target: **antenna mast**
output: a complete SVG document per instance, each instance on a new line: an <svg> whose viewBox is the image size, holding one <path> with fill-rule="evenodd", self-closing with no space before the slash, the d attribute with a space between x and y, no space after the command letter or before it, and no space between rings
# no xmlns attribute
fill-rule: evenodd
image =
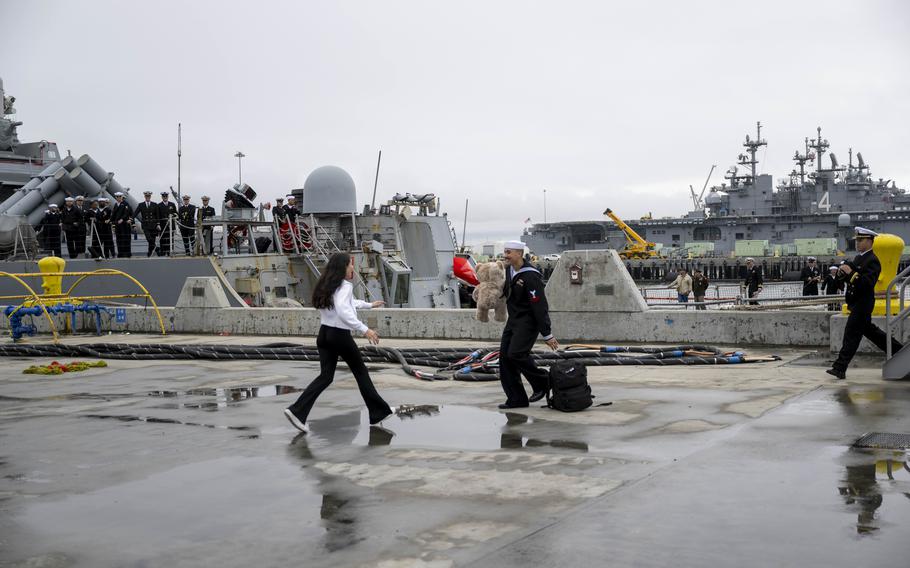
<svg viewBox="0 0 910 568"><path fill-rule="evenodd" d="M371 212L375 209L375 201L378 183L378 179L379 171L381 160L381 151L380 149L378 157L375 177L374 182L374 187L371 204L370 208Z"/></svg>
<svg viewBox="0 0 910 568"><path fill-rule="evenodd" d="M178 203L181 197L181 163L182 151L181 128L181 123L178 123L178 143L177 147L178 167L177 193Z"/></svg>

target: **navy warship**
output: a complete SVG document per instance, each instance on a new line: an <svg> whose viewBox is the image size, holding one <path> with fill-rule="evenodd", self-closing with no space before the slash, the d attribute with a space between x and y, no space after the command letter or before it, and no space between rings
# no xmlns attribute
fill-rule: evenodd
<svg viewBox="0 0 910 568"><path fill-rule="evenodd" d="M231 306L286 307L306 305L322 267L334 251L346 251L356 259L355 289L361 298L386 301L386 306L412 308L460 308L464 274L455 267L456 245L454 231L435 194L397 193L383 203L372 202L358 211L356 186L350 175L338 166L322 166L308 175L303 188L290 191L302 206L294 216L275 215L269 204L255 205L256 193L248 184L238 184L226 190L220 216L196 220L194 246L186 250L175 218L163 230L172 236L156 244L166 256L145 258L147 243L137 222L133 228L132 258L67 258L67 271L89 271L105 268L119 269L139 279L162 305L175 305L187 276L210 276L218 278ZM114 203L114 195L121 192L134 211L138 203L129 189L88 155L60 157L53 142L20 143L16 129L23 123L12 119L14 98L3 94L0 129L0 271L11 273L38 273L36 259L48 253L37 233L50 205L62 206L66 197L84 196L87 202L102 197ZM14 282L0 278L0 294L18 293ZM114 292L107 282L96 285L88 282L86 291Z"/></svg>
<svg viewBox="0 0 910 568"><path fill-rule="evenodd" d="M649 216L624 222L644 239L654 244L659 256L672 258L754 256L778 257L815 255L831 257L852 249L852 227L859 224L879 232L894 233L910 243L910 196L891 179L874 178L862 154L849 149L847 164L841 164L818 128L815 138L806 138L802 149L795 152L792 158L796 167L775 186L771 175L757 173L757 150L767 145L758 122L755 137L747 135L736 163L725 172L725 182L706 191L707 181L699 194L689 186L694 208L681 217L654 219ZM569 250L614 248L622 249L628 235L619 224L606 220L536 223L525 230L522 239L534 254L541 257Z"/></svg>

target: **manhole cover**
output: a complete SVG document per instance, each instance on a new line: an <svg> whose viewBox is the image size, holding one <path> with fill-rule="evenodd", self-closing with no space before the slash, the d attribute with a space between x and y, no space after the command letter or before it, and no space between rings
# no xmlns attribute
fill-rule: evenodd
<svg viewBox="0 0 910 568"><path fill-rule="evenodd" d="M892 433L883 433L873 432L862 435L853 445L854 447L865 448L892 449L910 449L910 434Z"/></svg>

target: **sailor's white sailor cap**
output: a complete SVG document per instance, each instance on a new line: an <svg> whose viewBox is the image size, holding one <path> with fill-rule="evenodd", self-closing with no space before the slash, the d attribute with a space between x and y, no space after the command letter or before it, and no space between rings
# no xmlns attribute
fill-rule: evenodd
<svg viewBox="0 0 910 568"><path fill-rule="evenodd" d="M72 202L74 201L73 197L68 196L63 200L66 202Z"/></svg>
<svg viewBox="0 0 910 568"><path fill-rule="evenodd" d="M109 199L106 197L101 197L96 201L101 202L109 202Z"/></svg>
<svg viewBox="0 0 910 568"><path fill-rule="evenodd" d="M857 226L855 229L855 237L864 237L873 238L879 235L876 232L866 228Z"/></svg>
<svg viewBox="0 0 910 568"><path fill-rule="evenodd" d="M295 197L292 195L287 195L285 198L288 200L295 200Z"/></svg>
<svg viewBox="0 0 910 568"><path fill-rule="evenodd" d="M118 191L114 193L114 197L121 197L125 195L123 193Z"/></svg>
<svg viewBox="0 0 910 568"><path fill-rule="evenodd" d="M817 260L816 257L812 256L810 256L806 259L810 262L815 262Z"/></svg>
<svg viewBox="0 0 910 568"><path fill-rule="evenodd" d="M513 250L524 251L525 245L523 242L516 240L512 240L504 242L504 249L509 250Z"/></svg>
<svg viewBox="0 0 910 568"><path fill-rule="evenodd" d="M79 200L83 200L85 199L84 196L80 195L79 195L74 199Z"/></svg>
<svg viewBox="0 0 910 568"><path fill-rule="evenodd" d="M829 270L838 270L838 266L831 266L830 265Z"/></svg>
<svg viewBox="0 0 910 568"><path fill-rule="evenodd" d="M57 209L58 207L58 205L54 204L50 204L49 207L51 209Z"/></svg>
<svg viewBox="0 0 910 568"><path fill-rule="evenodd" d="M750 257L747 257L746 260L747 264L749 262L753 262L754 264L754 258Z"/></svg>

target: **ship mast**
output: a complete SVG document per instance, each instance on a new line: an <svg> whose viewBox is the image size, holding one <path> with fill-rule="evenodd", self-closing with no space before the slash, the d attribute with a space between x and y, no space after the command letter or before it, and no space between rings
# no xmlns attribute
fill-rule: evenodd
<svg viewBox="0 0 910 568"><path fill-rule="evenodd" d="M756 167L758 163L756 159L756 153L758 148L762 146L767 146L767 142L761 138L761 124L759 120L757 123L757 134L755 140L751 140L747 134L746 139L743 145L747 150L750 156L748 160L746 160L746 156L741 154L739 164L742 165L748 165L751 169L751 182L754 186L757 174Z"/></svg>
<svg viewBox="0 0 910 568"><path fill-rule="evenodd" d="M822 168L822 157L829 146L829 142L821 137L821 128L817 126L817 132L818 136L817 139L811 139L812 144L807 146L815 150L816 164L816 175L819 179Z"/></svg>
<svg viewBox="0 0 910 568"><path fill-rule="evenodd" d="M805 164L813 159L814 155L809 152L809 139L805 137L805 154L800 155L798 151L795 151L793 159L799 166L799 172L800 186L805 185L805 179L806 175L805 168Z"/></svg>

